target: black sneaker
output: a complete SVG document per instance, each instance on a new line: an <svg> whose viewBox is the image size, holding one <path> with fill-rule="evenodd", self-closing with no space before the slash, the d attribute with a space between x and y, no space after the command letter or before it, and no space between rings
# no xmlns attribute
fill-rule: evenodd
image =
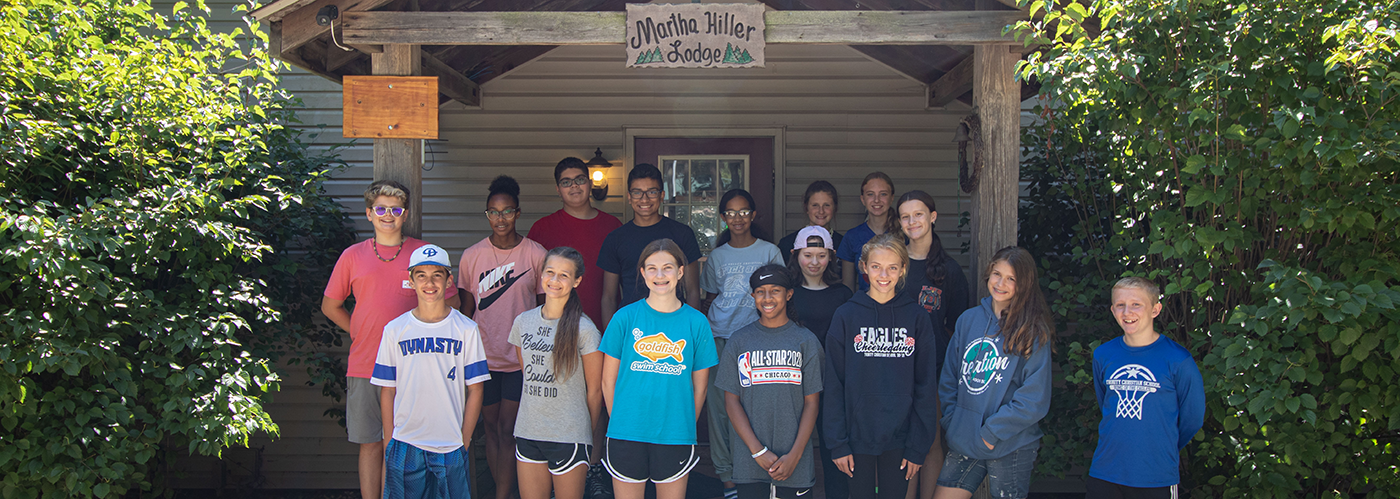
<svg viewBox="0 0 1400 499"><path fill-rule="evenodd" d="M610 477L606 472L601 463L590 466L587 476L585 486L585 499L613 499L613 494Z"/></svg>

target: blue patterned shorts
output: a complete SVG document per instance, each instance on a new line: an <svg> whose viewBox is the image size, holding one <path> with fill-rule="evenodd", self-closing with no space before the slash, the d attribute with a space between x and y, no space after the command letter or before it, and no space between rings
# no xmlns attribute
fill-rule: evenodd
<svg viewBox="0 0 1400 499"><path fill-rule="evenodd" d="M395 439L390 441L386 451L386 469L384 499L470 499L467 465L467 452L465 447L443 454L426 451Z"/></svg>

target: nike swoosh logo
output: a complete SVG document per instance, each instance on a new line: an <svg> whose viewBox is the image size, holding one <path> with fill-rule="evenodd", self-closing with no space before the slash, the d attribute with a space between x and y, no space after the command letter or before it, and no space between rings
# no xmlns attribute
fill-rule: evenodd
<svg viewBox="0 0 1400 499"><path fill-rule="evenodd" d="M766 274L768 275L764 275L760 276L760 280L765 279L766 279L772 276L774 274Z"/></svg>
<svg viewBox="0 0 1400 499"><path fill-rule="evenodd" d="M807 490L800 491L795 494L798 496L802 496L808 493L812 489L805 489Z"/></svg>
<svg viewBox="0 0 1400 499"><path fill-rule="evenodd" d="M514 275L508 276L504 279L500 287L488 295L484 297L478 302L478 310L484 310L488 308L501 297L504 292L528 273L530 269L526 268L524 272L517 276Z"/></svg>

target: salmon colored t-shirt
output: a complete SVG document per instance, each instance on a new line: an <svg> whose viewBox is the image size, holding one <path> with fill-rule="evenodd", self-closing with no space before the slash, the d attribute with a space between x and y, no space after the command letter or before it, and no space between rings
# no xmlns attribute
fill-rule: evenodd
<svg viewBox="0 0 1400 499"><path fill-rule="evenodd" d="M516 316L537 306L536 297L542 290L541 272L547 251L538 243L528 238L522 238L521 242L508 251L497 248L487 238L465 250L459 262L458 286L471 294L476 302L476 310L472 318L479 325L490 371L513 372L522 368L514 346L508 342L509 334Z"/></svg>
<svg viewBox="0 0 1400 499"><path fill-rule="evenodd" d="M372 239L355 244L344 250L335 267L324 292L324 296L337 300L346 300L353 296L355 300L351 315L351 341L347 377L371 378L384 326L392 320L417 306L417 296L411 286L408 265L412 252L428 243L411 237L405 237L401 248L378 245L378 257ZM446 297L456 296L457 290L450 286ZM393 258L387 262L381 260L385 258Z"/></svg>

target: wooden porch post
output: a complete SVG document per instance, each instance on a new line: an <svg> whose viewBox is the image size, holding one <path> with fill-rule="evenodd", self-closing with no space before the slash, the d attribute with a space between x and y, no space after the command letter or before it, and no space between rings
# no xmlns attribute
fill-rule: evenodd
<svg viewBox="0 0 1400 499"><path fill-rule="evenodd" d="M403 230L404 235L422 239L422 176L421 161L422 147L420 139L374 139L373 150L373 175L375 180L389 179L401 183L410 190L411 197ZM398 76L413 76L422 75L419 45L396 44L384 46L383 53L371 53L372 71L373 75Z"/></svg>
<svg viewBox="0 0 1400 499"><path fill-rule="evenodd" d="M1014 79L1014 70L1020 54L1012 51L1013 45L977 45L974 49L974 102L978 106L982 131L984 161L977 188L971 197L972 252L974 257L971 269L975 276L970 279L978 297L988 296L986 288L980 284L984 267L998 249L1017 244L1020 140L1020 83Z"/></svg>

